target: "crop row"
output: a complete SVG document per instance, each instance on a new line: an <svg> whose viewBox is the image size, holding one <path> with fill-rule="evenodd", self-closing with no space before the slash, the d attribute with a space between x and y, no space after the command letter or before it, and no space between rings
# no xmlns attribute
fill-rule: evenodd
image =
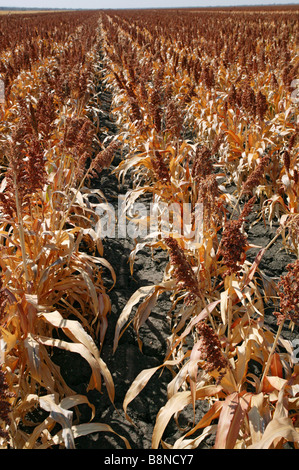
<svg viewBox="0 0 299 470"><path fill-rule="evenodd" d="M142 328L163 293L169 293L173 305L169 312L161 312L171 329L164 361L159 367L142 371L136 378L127 393L123 404L126 415L130 420L130 405L156 371L165 367L171 370L173 379L168 385L167 401L158 414L152 437L152 448L198 448L207 437L212 437L215 448L278 448L288 441L298 442L298 413L296 393L298 370L291 343L283 340L282 327L288 322L291 328L298 324L298 109L295 89L298 72L298 17L289 12L251 12L170 10L161 12L157 11L108 12L101 17L107 81L114 95L114 110L126 156L115 171L121 178L130 175L134 186L126 195L126 206L136 223L136 246L130 257L132 273L140 249L164 250L170 258L159 284L140 288L131 298L119 318L116 328L114 345L116 349L126 328L132 323L142 349ZM285 251L293 254L294 261L285 268L286 275L279 280L265 276L259 265L264 255L282 237ZM276 234L267 246L261 247L253 263L248 256L252 248L246 236L250 225L276 222L280 223ZM189 405L193 405L194 423L179 439L170 443L162 440L168 423ZM155 212L156 230L142 237L140 227L147 226L150 218L133 209L145 194L151 194ZM267 324L264 311L274 301L278 327L275 333ZM200 420L196 420L197 405L203 401L209 404L208 411ZM200 218L201 232L198 238L190 236ZM189 208L188 228L184 218L185 205ZM258 371L252 369L252 363L259 364Z"/></svg>
<svg viewBox="0 0 299 470"><path fill-rule="evenodd" d="M105 198L99 190L94 193L88 187L89 180L109 163L117 146L113 141L106 146L98 139L99 131L100 102L97 89L100 82L99 61L98 12L88 12L6 17L2 24L1 74L5 87L5 103L1 110L1 161L2 167L0 200L1 212L0 232L1 258L1 433L4 447L8 445L14 448L45 448L59 445L74 448L74 437L90 433L90 423L80 423L76 409L81 404L88 404L94 417L94 408L85 395L79 395L64 381L63 373L53 360L53 351L58 349L81 355L90 366L91 374L87 390L101 390L104 378L110 399L114 400L114 386L111 375L100 355L107 327L107 319L111 306L102 277L103 265L115 276L113 269L103 257L103 247L95 207ZM92 422L92 430L109 430L108 426ZM8 31L12 45L8 49L3 37Z"/></svg>

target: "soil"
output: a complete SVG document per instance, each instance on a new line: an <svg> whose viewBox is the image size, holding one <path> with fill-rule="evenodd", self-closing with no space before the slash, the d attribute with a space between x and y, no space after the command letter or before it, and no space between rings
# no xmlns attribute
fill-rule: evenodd
<svg viewBox="0 0 299 470"><path fill-rule="evenodd" d="M110 402L103 383L103 394L93 390L88 393L88 399L95 405L96 415L93 421L108 424L114 431L127 439L133 449L150 449L153 429L158 412L166 402L167 386L171 378L170 373L166 368L161 375L157 372L138 396L129 406L128 412L135 425L131 424L124 415L123 406L123 399L133 380L142 370L161 365L165 357L167 336L171 333L166 317L171 304L166 294L162 296L146 323L141 329L141 338L144 346L140 352L135 332L132 327L128 328L121 338L115 354L112 352L115 328L118 317L129 298L139 287L159 282L162 278L167 259L165 253L159 252L153 257L149 250L140 251L136 259L133 276L131 276L128 263L129 254L134 247L134 242L129 238L122 239L110 238L104 240L104 256L111 264L115 270L117 278L116 285L109 293L112 306L107 333L102 351L102 357L112 374L115 386L115 405ZM78 393L85 394L90 375L89 365L77 354L59 354L57 360L68 384ZM126 181L124 186L120 186L117 179L111 170L119 163L120 154L113 161L112 169L102 172L98 179L92 182L93 187L102 190L110 204L115 204L119 193L124 194L130 186L130 180ZM126 449L122 439L113 433L100 432L76 439L76 449ZM275 243L265 254L260 265L265 274L274 278L286 273L286 265L296 258L278 250L279 243ZM272 239L277 227L265 228L262 223L249 228L248 234L250 243L264 247ZM111 118L110 111L111 95L103 88L102 92L103 104L102 125L109 129L112 135L118 131ZM171 444L182 434L173 419L168 425L162 439ZM190 405L180 415L179 422L182 429L192 423L193 413ZM81 422L87 422L90 418L90 408L86 405L80 405ZM276 322L270 307L266 314L267 322L270 328L276 329ZM203 403L197 408L197 419L207 412L207 404ZM286 328L283 335L286 339L293 339L299 332L291 332ZM214 440L210 438L201 444L201 448L211 448ZM252 262L259 249L250 250L249 259ZM107 272L107 286L111 282L111 278Z"/></svg>

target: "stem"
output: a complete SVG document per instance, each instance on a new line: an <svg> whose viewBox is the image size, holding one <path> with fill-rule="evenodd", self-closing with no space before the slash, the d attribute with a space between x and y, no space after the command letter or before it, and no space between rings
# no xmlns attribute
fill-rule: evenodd
<svg viewBox="0 0 299 470"><path fill-rule="evenodd" d="M274 238L270 241L268 245L266 246L265 251L272 245L281 234L282 231L292 224L293 221L291 217L291 220L288 221L285 226L279 228L279 231L278 229L277 233ZM294 218L295 219L297 218L297 214Z"/></svg>
<svg viewBox="0 0 299 470"><path fill-rule="evenodd" d="M229 276L228 297L228 303L227 322L227 340L226 353L228 353L229 352L231 336L231 332L232 314L232 296L231 298L232 290L232 275Z"/></svg>
<svg viewBox="0 0 299 470"><path fill-rule="evenodd" d="M234 206L233 205L233 209L230 216L230 218L231 220L237 207L239 203L242 196L242 192L241 192L238 197Z"/></svg>
<svg viewBox="0 0 299 470"><path fill-rule="evenodd" d="M259 394L261 392L263 387L263 383L265 378L268 373L269 369L271 365L272 358L278 343L279 337L281 333L284 323L285 320L283 320L280 324L276 334L276 336L269 355L267 361L260 383L258 391Z"/></svg>
<svg viewBox="0 0 299 470"><path fill-rule="evenodd" d="M228 368L230 376L230 377L235 388L235 391L239 391L237 383L235 379L234 372L230 363L228 359L227 358L228 362Z"/></svg>
<svg viewBox="0 0 299 470"><path fill-rule="evenodd" d="M204 306L204 307L208 312L208 316L211 323L213 329L215 333L217 333L216 326L214 322L213 318L211 314L207 308L207 305L204 297L201 293L200 296L200 297Z"/></svg>
<svg viewBox="0 0 299 470"><path fill-rule="evenodd" d="M87 172L82 179L71 201L67 210L62 219L60 224L58 236L58 240L60 239L61 233L66 220L71 210L73 204L83 184L86 179L89 172Z"/></svg>
<svg viewBox="0 0 299 470"><path fill-rule="evenodd" d="M29 277L27 267L27 260L25 242L24 229L22 217L18 190L16 182L16 178L14 178L15 187L16 199L16 206L18 223L20 239L21 250L24 268L24 272L26 281L26 283L29 283Z"/></svg>

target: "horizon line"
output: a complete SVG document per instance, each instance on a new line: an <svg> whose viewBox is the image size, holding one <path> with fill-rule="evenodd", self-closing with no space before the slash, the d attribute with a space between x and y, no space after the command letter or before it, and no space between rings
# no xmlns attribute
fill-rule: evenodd
<svg viewBox="0 0 299 470"><path fill-rule="evenodd" d="M196 6L185 6L167 7L159 6L155 7L123 8L62 8L35 7L27 6L29 7L7 6L0 6L0 10L13 10L24 11L28 10L35 11L57 11L61 10L68 11L86 11L93 10L97 11L106 10L140 10L146 9L150 10L157 9L161 10L166 9L164 10L191 9L209 9L244 8L264 7L283 6L299 6L299 2L280 3L273 2L275 3L267 4L261 3L251 4L235 5L237 4L227 5L220 5L212 6L208 5Z"/></svg>

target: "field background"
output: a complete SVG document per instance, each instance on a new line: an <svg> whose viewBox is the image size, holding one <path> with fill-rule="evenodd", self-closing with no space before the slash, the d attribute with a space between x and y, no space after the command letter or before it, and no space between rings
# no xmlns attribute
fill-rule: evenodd
<svg viewBox="0 0 299 470"><path fill-rule="evenodd" d="M299 5L269 7L156 10L0 11L0 77L5 85L5 103L0 109L0 156L1 172L0 199L0 442L2 448L153 449L299 448L299 368L291 342L298 337L299 152L298 103L293 94L298 77ZM126 203L130 220L147 225L148 219L134 214L134 202L159 203L158 230L148 238L102 238L98 208L116 207L119 195ZM185 202L191 206L194 227L196 203L203 203L203 242L196 245L175 233L176 216L183 226L182 213ZM171 234L162 229L164 202L179 204L179 213L170 213Z"/></svg>

